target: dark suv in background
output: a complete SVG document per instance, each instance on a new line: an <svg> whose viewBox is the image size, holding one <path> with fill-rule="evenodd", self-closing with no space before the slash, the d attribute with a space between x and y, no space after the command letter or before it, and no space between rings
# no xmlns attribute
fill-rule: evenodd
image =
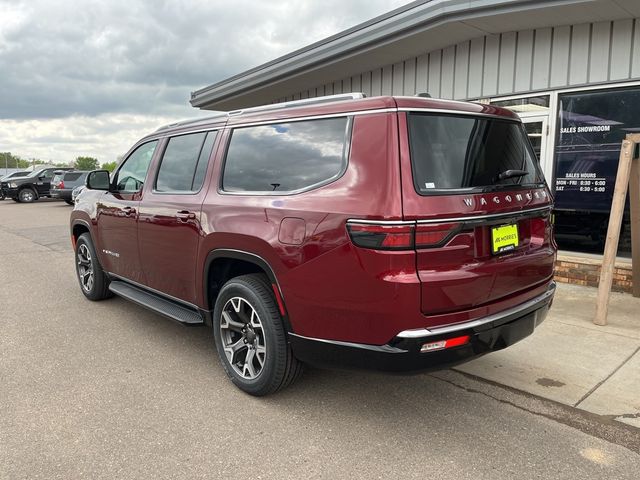
<svg viewBox="0 0 640 480"><path fill-rule="evenodd" d="M31 172L25 171L20 171L18 172L14 172L10 174L0 177L0 185L4 182L9 182L9 180L13 178L22 177L27 175ZM5 194L4 190L0 187L0 200L4 200L5 198Z"/></svg>
<svg viewBox="0 0 640 480"><path fill-rule="evenodd" d="M87 174L90 172L84 171L69 171L65 172L56 172L51 182L50 197L64 200L67 204L72 205L74 204L72 197L72 193L75 188L84 185L86 180Z"/></svg>
<svg viewBox="0 0 640 480"><path fill-rule="evenodd" d="M0 183L0 187L6 197L11 198L17 202L26 203L30 203L35 201L42 197L50 197L51 181L56 171L60 171L73 170L70 168L51 167L32 171L27 176L4 180Z"/></svg>
<svg viewBox="0 0 640 480"><path fill-rule="evenodd" d="M406 371L444 368L508 346L529 335L544 320L554 295L553 271L556 249L552 236L550 194L519 118L508 110L493 106L411 97L363 97L357 93L257 107L164 127L136 143L112 176L107 171L92 171L71 215L71 233L81 291L91 300L101 300L115 293L186 325L210 325L213 330L218 355L229 378L241 389L256 396L271 393L291 383L301 372L302 363Z"/></svg>

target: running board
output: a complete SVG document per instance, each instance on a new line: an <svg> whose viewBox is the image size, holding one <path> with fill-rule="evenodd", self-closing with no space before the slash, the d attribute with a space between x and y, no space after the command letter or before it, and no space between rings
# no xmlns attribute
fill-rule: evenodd
<svg viewBox="0 0 640 480"><path fill-rule="evenodd" d="M109 286L109 290L115 294L131 301L162 315L186 325L192 326L204 324L204 319L198 311L164 298L157 294L142 289L122 281L112 280Z"/></svg>

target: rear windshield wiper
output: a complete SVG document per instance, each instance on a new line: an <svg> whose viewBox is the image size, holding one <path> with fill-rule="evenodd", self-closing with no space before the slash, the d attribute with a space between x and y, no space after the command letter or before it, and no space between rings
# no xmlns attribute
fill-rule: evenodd
<svg viewBox="0 0 640 480"><path fill-rule="evenodd" d="M498 174L496 181L499 181L504 180L509 178L513 178L525 176L529 174L529 172L525 170L511 169Z"/></svg>

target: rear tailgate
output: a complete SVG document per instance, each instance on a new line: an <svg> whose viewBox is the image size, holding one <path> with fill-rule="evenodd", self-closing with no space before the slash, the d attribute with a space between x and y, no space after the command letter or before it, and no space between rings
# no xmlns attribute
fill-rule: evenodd
<svg viewBox="0 0 640 480"><path fill-rule="evenodd" d="M420 112L400 113L403 219L417 222L415 244L417 269L421 285L421 311L431 315L463 310L500 300L535 288L552 277L555 251L551 235L551 198L525 134L517 121L488 115L480 116L464 113Z"/></svg>

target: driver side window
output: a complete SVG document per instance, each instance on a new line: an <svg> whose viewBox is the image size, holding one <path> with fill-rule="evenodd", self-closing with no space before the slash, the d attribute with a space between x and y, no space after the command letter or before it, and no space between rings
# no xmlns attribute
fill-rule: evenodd
<svg viewBox="0 0 640 480"><path fill-rule="evenodd" d="M113 182L116 191L133 193L138 192L142 189L147 172L152 158L158 142L159 141L155 140L144 144L138 147L124 162L117 172Z"/></svg>

